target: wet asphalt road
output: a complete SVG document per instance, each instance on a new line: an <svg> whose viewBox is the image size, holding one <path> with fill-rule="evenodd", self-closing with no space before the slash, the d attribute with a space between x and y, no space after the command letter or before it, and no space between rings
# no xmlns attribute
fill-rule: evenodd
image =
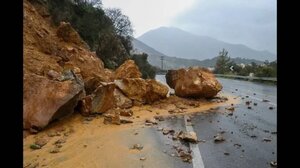
<svg viewBox="0 0 300 168"><path fill-rule="evenodd" d="M223 85L223 92L231 93L240 100L240 104L235 105L235 110L232 115L228 115L229 111L222 107L219 108L206 113L193 114L192 119L193 128L197 135L198 139L205 140L205 142L201 142L198 144L205 168L266 168L271 167L269 162L277 160L277 90L276 86L238 80L219 78L218 79ZM183 116L178 116L167 119L159 124L160 127L167 127L172 128L176 131L185 130ZM169 154L176 153L172 146L172 142L171 138L163 135L157 130L157 139L160 143L162 150ZM214 143L214 136L222 131L225 132L221 135L225 138L225 141L218 143ZM194 164L184 163L173 167L193 167ZM249 106L252 108L248 110L248 105L245 104L246 101L252 101ZM163 76L156 77L162 81L163 81ZM272 141L265 142L264 138L271 140ZM269 100L269 102L262 102L263 99ZM188 148L188 143L184 145ZM224 153L229 153L229 155L225 155ZM257 102L256 106L252 105ZM175 159L180 160L179 158L175 157ZM273 107L272 111L269 107ZM174 142L179 144L181 142Z"/></svg>

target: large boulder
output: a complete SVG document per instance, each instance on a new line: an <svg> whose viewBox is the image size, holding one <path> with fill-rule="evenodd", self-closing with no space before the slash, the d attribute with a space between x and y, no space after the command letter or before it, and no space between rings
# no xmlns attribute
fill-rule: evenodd
<svg viewBox="0 0 300 168"><path fill-rule="evenodd" d="M148 90L147 83L144 79L138 78L124 78L126 79L115 80L114 82L119 89L130 99L134 101L135 104L144 104L146 103L146 99L145 97L147 93Z"/></svg>
<svg viewBox="0 0 300 168"><path fill-rule="evenodd" d="M169 88L165 85L153 79L148 79L147 78L146 83L147 81L148 91L146 95L146 102L148 103L152 103L160 99L166 98L169 91Z"/></svg>
<svg viewBox="0 0 300 168"><path fill-rule="evenodd" d="M155 80L146 80L139 78L127 78L125 79L115 80L115 82L114 82L116 85L124 94L126 96L133 101L135 105L139 105L144 104L151 103L160 99L166 98L167 96L168 91L168 87L160 83Z"/></svg>
<svg viewBox="0 0 300 168"><path fill-rule="evenodd" d="M183 97L187 97L202 98L200 97L209 98L214 97L222 88L222 86L217 80L213 74L208 70L204 68L196 67L192 67L187 69L169 70L166 75L166 80L168 85L175 90L175 94L178 96Z"/></svg>
<svg viewBox="0 0 300 168"><path fill-rule="evenodd" d="M115 107L119 107L120 108L125 109L129 108L133 106L133 104L132 100L127 97L117 88L114 91L114 97L115 103Z"/></svg>
<svg viewBox="0 0 300 168"><path fill-rule="evenodd" d="M138 67L133 60L128 60L124 62L121 66L116 69L115 74L115 79L132 78L141 78L142 75L141 72L140 72Z"/></svg>
<svg viewBox="0 0 300 168"><path fill-rule="evenodd" d="M33 74L24 74L23 97L24 104L23 105L23 129L29 129L40 130L46 126L52 121L73 113L76 106L78 102L84 95L84 88L82 80L74 73L73 73L60 77L61 81L51 80L46 77Z"/></svg>
<svg viewBox="0 0 300 168"><path fill-rule="evenodd" d="M84 115L88 115L94 113L103 113L114 107L115 103L114 92L115 88L115 84L113 83L108 83L102 82L93 92L93 93L85 97L80 101L78 106L80 113Z"/></svg>

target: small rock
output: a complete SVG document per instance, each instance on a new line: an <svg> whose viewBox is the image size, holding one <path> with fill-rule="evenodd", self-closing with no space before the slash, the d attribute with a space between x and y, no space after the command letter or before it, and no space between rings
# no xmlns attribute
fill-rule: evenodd
<svg viewBox="0 0 300 168"><path fill-rule="evenodd" d="M165 120L163 116L154 116L155 119L159 121L164 121Z"/></svg>
<svg viewBox="0 0 300 168"><path fill-rule="evenodd" d="M249 109L252 109L252 107L250 106L246 107Z"/></svg>
<svg viewBox="0 0 300 168"><path fill-rule="evenodd" d="M190 116L187 116L186 119L187 122L191 122L191 120Z"/></svg>
<svg viewBox="0 0 300 168"><path fill-rule="evenodd" d="M269 109L272 110L275 108L271 106L270 105Z"/></svg>
<svg viewBox="0 0 300 168"><path fill-rule="evenodd" d="M277 161L271 161L270 163L271 167L277 167Z"/></svg>
<svg viewBox="0 0 300 168"><path fill-rule="evenodd" d="M121 110L120 115L123 116L129 117L133 115L133 111L128 109L123 109L125 110Z"/></svg>
<svg viewBox="0 0 300 168"><path fill-rule="evenodd" d="M270 142L272 140L268 138L263 138L263 141L268 142Z"/></svg>
<svg viewBox="0 0 300 168"><path fill-rule="evenodd" d="M238 91L238 89L235 89L235 91Z"/></svg>
<svg viewBox="0 0 300 168"><path fill-rule="evenodd" d="M32 144L31 143L30 148L36 150L37 149L41 149L41 146L40 146L36 144Z"/></svg>
<svg viewBox="0 0 300 168"><path fill-rule="evenodd" d="M174 134L176 132L174 130L170 129L164 128L162 131L164 135L166 135L170 133L170 134Z"/></svg>
<svg viewBox="0 0 300 168"><path fill-rule="evenodd" d="M257 138L257 136L256 135L252 135L249 137L253 138Z"/></svg>
<svg viewBox="0 0 300 168"><path fill-rule="evenodd" d="M262 102L269 102L269 100L263 99Z"/></svg>
<svg viewBox="0 0 300 168"><path fill-rule="evenodd" d="M56 133L52 131L48 132L47 131L47 135L48 137L52 137L56 136Z"/></svg>
<svg viewBox="0 0 300 168"><path fill-rule="evenodd" d="M253 93L253 95L256 95L256 93Z"/></svg>
<svg viewBox="0 0 300 168"><path fill-rule="evenodd" d="M243 152L245 152L244 148L242 151Z"/></svg>
<svg viewBox="0 0 300 168"><path fill-rule="evenodd" d="M228 152L224 152L224 155L229 155L229 153Z"/></svg>
<svg viewBox="0 0 300 168"><path fill-rule="evenodd" d="M234 111L236 109L232 106L230 107L225 108L225 109L230 111Z"/></svg>
<svg viewBox="0 0 300 168"><path fill-rule="evenodd" d="M254 106L257 106L257 103L253 103Z"/></svg>
<svg viewBox="0 0 300 168"><path fill-rule="evenodd" d="M134 135L138 135L138 132L135 132Z"/></svg>
<svg viewBox="0 0 300 168"><path fill-rule="evenodd" d="M54 145L59 144L65 143L67 141L65 140L67 139L63 138L61 139L60 139L54 142Z"/></svg>
<svg viewBox="0 0 300 168"><path fill-rule="evenodd" d="M248 94L247 96L244 97L249 98Z"/></svg>
<svg viewBox="0 0 300 168"><path fill-rule="evenodd" d="M214 142L220 142L225 141L224 137L220 134L219 133L215 136L214 137Z"/></svg>
<svg viewBox="0 0 300 168"><path fill-rule="evenodd" d="M124 117L120 117L120 121L122 124L133 123L133 121L129 119Z"/></svg>
<svg viewBox="0 0 300 168"><path fill-rule="evenodd" d="M275 132L271 132L271 134L277 134L276 130Z"/></svg>
<svg viewBox="0 0 300 168"><path fill-rule="evenodd" d="M59 148L56 147L52 149L48 152L51 153L56 153L60 152Z"/></svg>
<svg viewBox="0 0 300 168"><path fill-rule="evenodd" d="M234 144L234 146L241 147L243 145L239 144Z"/></svg>
<svg viewBox="0 0 300 168"><path fill-rule="evenodd" d="M63 146L61 144L57 144L55 145L57 148L61 148Z"/></svg>
<svg viewBox="0 0 300 168"><path fill-rule="evenodd" d="M145 123L146 126L152 126L154 124L150 123Z"/></svg>
<svg viewBox="0 0 300 168"><path fill-rule="evenodd" d="M246 105L250 105L251 102L250 101L246 101L245 103Z"/></svg>
<svg viewBox="0 0 300 168"><path fill-rule="evenodd" d="M146 157L141 157L140 160L144 161L145 159L146 161Z"/></svg>
<svg viewBox="0 0 300 168"><path fill-rule="evenodd" d="M191 131L187 132L180 131L180 132L177 137L182 140L194 143L197 143L198 141L197 137L195 132Z"/></svg>
<svg viewBox="0 0 300 168"><path fill-rule="evenodd" d="M42 147L48 143L48 140L45 138L38 138L35 142L35 144L41 147Z"/></svg>
<svg viewBox="0 0 300 168"><path fill-rule="evenodd" d="M134 144L132 148L130 149L134 149L141 150L143 149L143 146L140 144Z"/></svg>
<svg viewBox="0 0 300 168"><path fill-rule="evenodd" d="M153 118L149 119L146 119L145 121L146 123L150 123L154 125L158 124L157 123L155 119Z"/></svg>
<svg viewBox="0 0 300 168"><path fill-rule="evenodd" d="M85 148L88 146L85 144L82 146Z"/></svg>
<svg viewBox="0 0 300 168"><path fill-rule="evenodd" d="M175 157L175 154L173 153L170 155L173 157Z"/></svg>

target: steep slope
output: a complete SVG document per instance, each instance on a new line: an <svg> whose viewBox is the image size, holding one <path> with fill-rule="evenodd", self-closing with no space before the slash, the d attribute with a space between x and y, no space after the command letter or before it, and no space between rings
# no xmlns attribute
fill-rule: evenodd
<svg viewBox="0 0 300 168"><path fill-rule="evenodd" d="M93 52L89 51L87 44L82 40L77 32L67 23L63 23L57 28L52 26L49 22L48 16L42 15L38 12L46 10L37 10L31 3L26 0L24 4L23 49L24 47L23 66L24 77L23 96L24 105L23 118L23 125L24 129L31 129L31 131L35 131L44 127L50 122L74 112L74 109L81 98L85 96L85 83L92 78L100 81L107 82L112 81L112 72L104 68L103 63Z"/></svg>
<svg viewBox="0 0 300 168"><path fill-rule="evenodd" d="M162 53L169 56L173 56L181 58L202 60L206 59L210 59L218 55L219 51L223 48L229 51L230 56L234 58L238 57L243 58L254 59L263 61L266 60L272 61L276 59L275 55L267 51L258 51L241 44L232 44L221 41L210 37L204 36L200 36L192 34L176 28L161 27L157 29L149 31L144 34L137 39Z"/></svg>

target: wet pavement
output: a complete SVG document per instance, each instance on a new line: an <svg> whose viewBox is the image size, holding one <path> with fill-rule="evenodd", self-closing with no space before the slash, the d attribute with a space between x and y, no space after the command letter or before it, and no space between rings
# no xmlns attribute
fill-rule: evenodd
<svg viewBox="0 0 300 168"><path fill-rule="evenodd" d="M205 113L192 114L191 121L193 128L197 135L198 139L205 140L205 142L199 142L198 144L205 168L236 168L271 167L269 162L277 160L277 88L273 85L256 83L252 82L237 80L218 78L223 86L222 92L230 93L240 100L240 104L234 105L235 109L232 113L223 106ZM182 144L178 141L173 141L171 137L163 135L160 131L156 131L156 136L162 149L167 153L176 153L171 143L179 144L188 148L189 144ZM166 127L171 128L177 131L186 129L185 126L183 116L171 117L159 123L158 127ZM214 141L214 136L220 133L225 139L225 141L216 143ZM177 164L173 167L193 167L192 163ZM157 77L157 79L164 82L163 76ZM176 161L181 159L175 156Z"/></svg>

